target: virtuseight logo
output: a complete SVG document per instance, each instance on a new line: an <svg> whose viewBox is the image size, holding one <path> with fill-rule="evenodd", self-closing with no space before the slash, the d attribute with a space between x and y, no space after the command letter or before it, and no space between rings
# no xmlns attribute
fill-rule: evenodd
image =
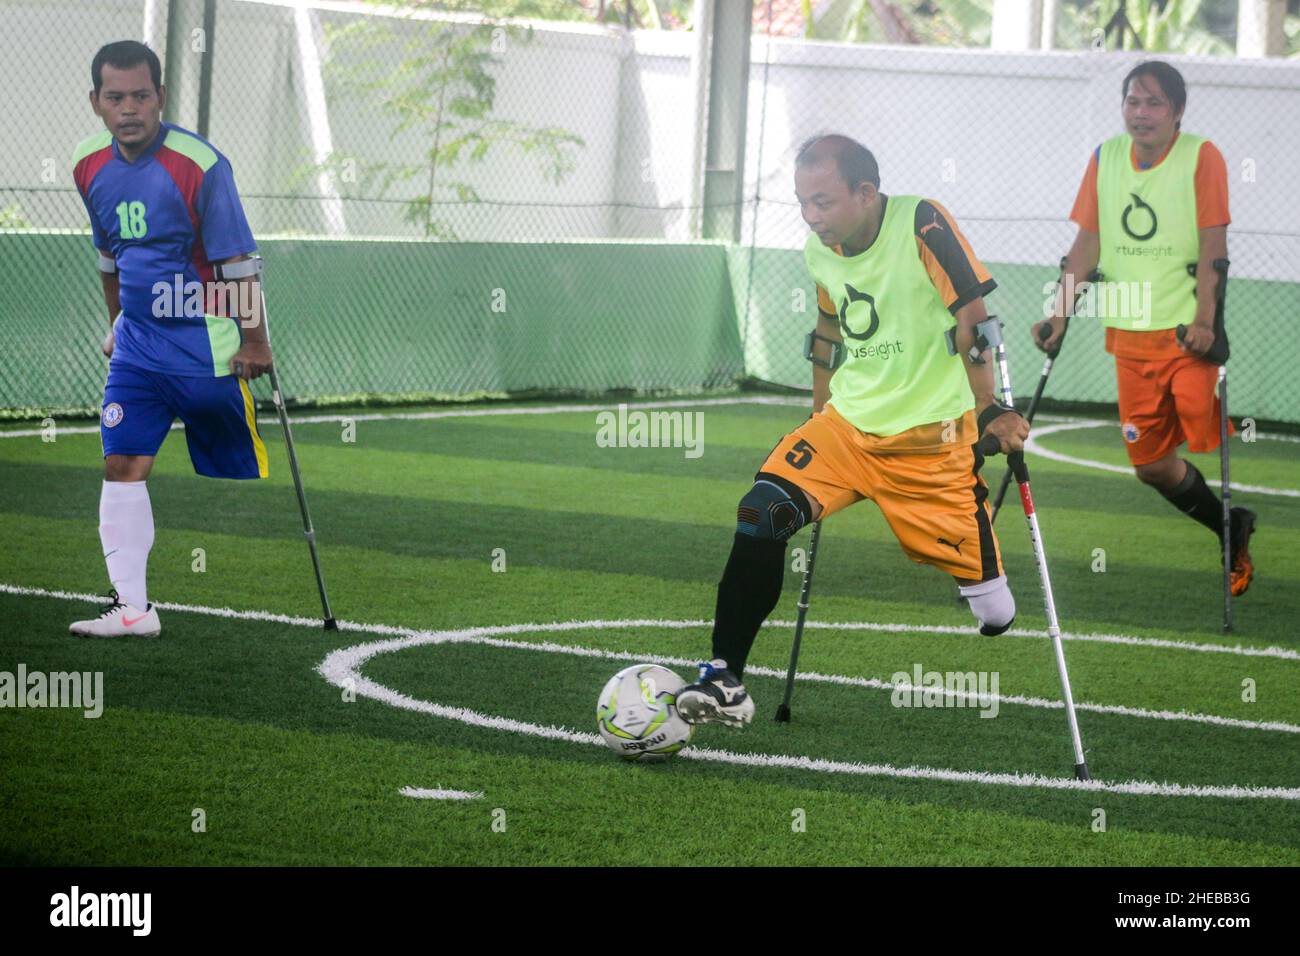
<svg viewBox="0 0 1300 956"><path fill-rule="evenodd" d="M130 926L135 936L149 936L151 925L151 893L93 893L81 894L78 886L73 885L69 894L57 893L51 897L52 911L50 917L51 925L57 927L113 927Z"/></svg>

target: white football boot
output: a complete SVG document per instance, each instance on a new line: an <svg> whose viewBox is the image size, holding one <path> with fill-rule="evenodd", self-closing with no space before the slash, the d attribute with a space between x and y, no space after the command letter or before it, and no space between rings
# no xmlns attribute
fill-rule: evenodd
<svg viewBox="0 0 1300 956"><path fill-rule="evenodd" d="M160 620L152 602L143 611L121 601L115 590L109 593L111 603L104 608L98 617L73 623L68 630L74 635L84 637L103 638L125 636L136 636L151 637L160 635Z"/></svg>
<svg viewBox="0 0 1300 956"><path fill-rule="evenodd" d="M754 715L755 707L744 686L731 670L717 666L723 661L700 663L700 677L698 681L683 688L677 694L675 705L680 716L688 723L694 724L712 722L718 722L731 726L739 727L749 723Z"/></svg>

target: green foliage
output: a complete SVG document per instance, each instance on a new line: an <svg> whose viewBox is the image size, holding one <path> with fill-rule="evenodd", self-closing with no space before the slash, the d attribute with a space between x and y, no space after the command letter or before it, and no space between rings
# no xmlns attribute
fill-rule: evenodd
<svg viewBox="0 0 1300 956"><path fill-rule="evenodd" d="M1141 49L1149 52L1231 56L1235 52L1232 44L1210 30L1206 17L1213 3L1207 0L1155 0L1145 3L1140 0L1066 0L1061 4L1057 30L1057 45L1064 49L1082 49L1103 43L1106 50L1128 50ZM1112 30L1101 41L1101 32L1122 6L1132 30Z"/></svg>
<svg viewBox="0 0 1300 956"><path fill-rule="evenodd" d="M480 202L478 193L464 178L464 168L483 162L493 150L512 149L534 158L549 179L559 184L576 166L576 152L585 145L582 138L562 128L529 124L492 115L497 92L495 70L507 48L532 43L533 29L499 18L567 13L572 4L551 0L499 3L490 1L475 4L487 18L461 21L415 18L416 12L455 10L457 5L425 3L406 8L408 15L400 24L386 17L360 18L328 32L330 54L325 73L333 98L354 98L365 104L379 103L392 140L413 135L423 144L418 162L384 162L336 150L322 168L337 180L355 179L362 194L383 197L404 184L408 198L404 219L420 228L426 237L456 238L454 229L437 215L440 204Z"/></svg>
<svg viewBox="0 0 1300 956"><path fill-rule="evenodd" d="M14 203L0 210L0 230L22 230L34 228L34 224L25 216L18 203Z"/></svg>
<svg viewBox="0 0 1300 956"><path fill-rule="evenodd" d="M1062 0L1057 23L1056 46L1063 49L1083 49L1103 43L1105 49L1136 49L1138 41L1144 50L1207 55L1233 55L1232 43L1219 32L1234 19L1223 8L1222 0ZM893 4L899 17L922 45L985 47L990 42L993 0L912 0ZM819 16L813 21L813 0L803 0L806 37L854 42L889 42L872 0L836 0L816 7ZM1122 39L1114 29L1102 41L1103 31L1123 2L1132 31L1125 30ZM1288 18L1288 49L1294 52L1300 44L1300 18Z"/></svg>

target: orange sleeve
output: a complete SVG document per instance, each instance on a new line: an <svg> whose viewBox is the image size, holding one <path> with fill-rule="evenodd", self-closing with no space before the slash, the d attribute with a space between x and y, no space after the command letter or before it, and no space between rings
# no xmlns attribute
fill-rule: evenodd
<svg viewBox="0 0 1300 956"><path fill-rule="evenodd" d="M1090 158L1069 218L1081 228L1093 233L1099 233L1099 217L1097 199L1098 151L1094 151Z"/></svg>
<svg viewBox="0 0 1300 956"><path fill-rule="evenodd" d="M944 305L953 313L972 300L989 294L998 286L986 268L975 255L972 248L949 212L936 200L922 200L916 207L914 231L919 257Z"/></svg>
<svg viewBox="0 0 1300 956"><path fill-rule="evenodd" d="M818 305L820 311L833 316L837 314L837 309L825 289L819 285L816 285Z"/></svg>
<svg viewBox="0 0 1300 956"><path fill-rule="evenodd" d="M1207 140L1200 145L1194 179L1198 228L1203 229L1227 225L1231 222L1229 211L1228 192L1228 179L1226 163L1221 153L1213 143Z"/></svg>

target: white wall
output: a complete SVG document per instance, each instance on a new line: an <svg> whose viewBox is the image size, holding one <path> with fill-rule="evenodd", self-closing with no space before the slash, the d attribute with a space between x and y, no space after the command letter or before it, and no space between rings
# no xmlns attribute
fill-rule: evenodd
<svg viewBox="0 0 1300 956"><path fill-rule="evenodd" d="M926 194L948 205L984 259L1054 263L1074 235L1067 218L1088 155L1103 139L1121 130L1119 82L1138 56L1089 52L1004 52L839 44L755 38L752 49L746 193L761 187L757 239L762 246L799 248L806 233L793 203L792 158L799 141L818 131L840 130L864 140L878 156L885 192ZM461 238L492 241L598 238L685 238L686 217L675 206L687 201L691 128L689 77L690 36L586 25L542 24L529 43L508 42L499 68L494 116L571 130L585 139L574 172L559 185L545 178L533 158L506 147L454 173L494 203L445 208L445 217ZM85 228L66 162L75 143L99 127L85 100L90 58L103 41L141 35L143 0L0 0L0 55L11 106L0 142L0 209L17 200L41 225ZM1300 166L1300 62L1171 57L1187 77L1190 93L1184 128L1214 139L1228 159L1233 222L1230 242L1235 275L1300 280L1300 195L1292 177ZM293 65L296 48L290 11L280 0L221 0L216 30L211 139L231 160L258 232L321 232L318 203L274 197L314 190L312 177L290 178L310 160L306 113ZM329 104L335 148L391 162L417 160L433 143L427 132L390 136L395 123L376 99L335 98ZM398 202L348 201L345 215L353 233L417 236ZM321 2L316 13L327 24L340 25L358 17L356 4ZM395 20L398 37L413 37L420 24ZM56 183L41 180L46 158L56 159ZM58 188L59 193L15 193L12 188ZM391 69L398 54L391 48L377 53Z"/></svg>
<svg viewBox="0 0 1300 956"><path fill-rule="evenodd" d="M1051 263L1066 251L1075 231L1067 219L1091 150L1123 129L1120 108L1122 79L1141 56L1128 53L1062 52L1012 53L775 41L770 46L768 109L763 139L762 194L792 203L764 202L759 211L759 245L798 246L805 234L793 203L793 156L803 138L818 132L838 130L865 142L878 158L884 192L924 194L947 204L983 258L1000 261ZM1190 94L1182 128L1213 140L1225 156L1229 172L1233 274L1300 281L1300 191L1293 188L1293 174L1300 170L1300 62L1166 56L1184 73ZM758 115L767 40L754 41L747 182L758 179Z"/></svg>

